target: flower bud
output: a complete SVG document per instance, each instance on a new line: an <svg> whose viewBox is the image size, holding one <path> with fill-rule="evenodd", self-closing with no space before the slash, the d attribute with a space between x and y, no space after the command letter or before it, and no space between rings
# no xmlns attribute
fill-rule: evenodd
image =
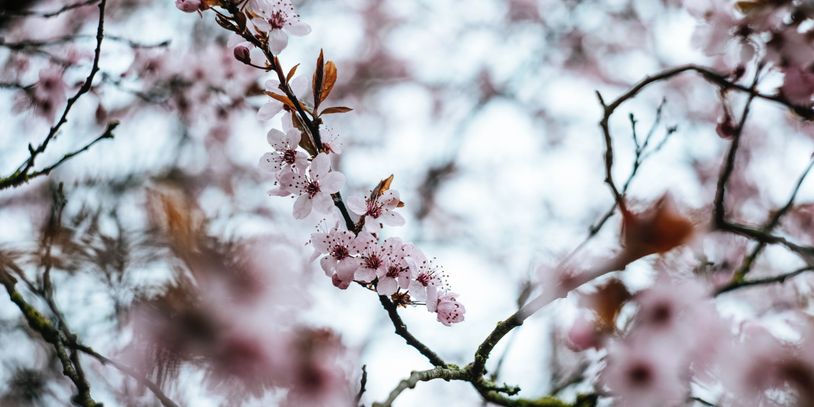
<svg viewBox="0 0 814 407"><path fill-rule="evenodd" d="M201 5L201 0L176 0L175 4L178 9L184 12L192 13L200 9Z"/></svg>

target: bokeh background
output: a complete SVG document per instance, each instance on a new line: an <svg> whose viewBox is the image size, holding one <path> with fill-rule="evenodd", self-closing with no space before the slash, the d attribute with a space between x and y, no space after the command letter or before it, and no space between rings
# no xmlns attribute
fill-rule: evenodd
<svg viewBox="0 0 814 407"><path fill-rule="evenodd" d="M411 331L450 362L466 363L497 321L513 313L522 292L546 281L539 276L577 248L613 202L605 185L600 106L594 91L611 100L647 74L689 62L727 70L728 55L704 55L693 36L698 23L676 0L332 1L307 0L295 3L314 31L306 37L293 37L280 59L287 68L301 62L300 74L309 75L320 49L338 65L338 80L330 104L353 107L353 112L325 118L325 125L344 137L344 151L334 166L348 177L343 195L363 194L391 173L404 202L405 227L387 229L385 235L412 241L445 267L449 284L467 308L466 321L451 327L440 326L422 305L400 311ZM291 217L292 200L267 196L274 180L256 167L261 154L270 150L264 135L281 121L259 122L254 113L266 101L258 89L269 76L236 62L211 14L181 14L170 1L127 0L109 3L100 74L91 93L82 98L40 163L50 162L96 138L109 120L120 120L114 139L100 142L50 175L0 193L0 250L33 276L42 270L42 245L60 182L67 200L54 274L55 298L78 335L103 354L120 355L136 335L126 316L134 302L159 294L173 278L173 263L150 231L149 191L169 187L185 192L205 214L207 234L227 241L255 238L284 243L305 262L312 251L306 244L320 215L298 222ZM643 207L667 192L699 224L709 221L715 182L727 143L716 134L715 125L723 113L719 92L696 75L687 74L646 90L613 117L617 180L627 179L634 157L629 116L634 114L640 136L652 130L656 151L643 163L629 190L630 201ZM314 264L292 272L299 320L310 326L333 328L354 356L348 382L357 383L363 363L369 373L364 403L383 400L400 379L430 366L396 334L374 294L356 285L340 292ZM762 222L769 211L783 204L813 151L812 128L775 106L756 101L732 183L732 216L750 222ZM5 16L0 24L0 82L29 85L42 67L65 65L68 89L88 75L97 10L86 6L56 18ZM550 304L497 347L491 364L504 356L497 380L519 385L524 396L543 395L575 379L562 393L566 399L593 387L591 374L579 381L583 365L598 355L573 353L562 346L562 330L574 320L575 298ZM25 328L18 310L6 298L0 301L0 389L9 401L31 382L44 383L39 405L66 405L71 390L36 335ZM737 238L710 233L675 253L634 263L620 277L633 289L647 286L658 268L691 274L696 266L730 273L749 245ZM0 93L0 173L9 174L28 156L27 145L40 143L52 123L28 103L18 87L4 86ZM434 381L401 395L397 405L481 405L480 397L467 383ZM225 405L223 395L205 385L205 372L184 366L168 392L184 405ZM722 312L734 318L775 318L782 334L782 314L766 315L785 306L767 297L745 293L718 301ZM123 405L116 393L128 380L89 359L86 366L95 396L107 405ZM619 218L616 214L575 257L586 264L609 254L619 243ZM769 248L754 275L795 263L783 250ZM789 291L786 300L799 306L808 285L804 279L772 289ZM77 38L51 46L12 48L10 43L58 38L67 35ZM274 317L257 321L258 330L274 335ZM760 87L771 94L781 83L770 75ZM47 10L61 6L55 1L39 1L27 8ZM800 203L814 198L809 182L803 185ZM270 405L275 397L246 400L247 405ZM800 221L789 220L788 233L801 229ZM737 109L744 100L730 94L728 101ZM139 402L155 405L148 394Z"/></svg>

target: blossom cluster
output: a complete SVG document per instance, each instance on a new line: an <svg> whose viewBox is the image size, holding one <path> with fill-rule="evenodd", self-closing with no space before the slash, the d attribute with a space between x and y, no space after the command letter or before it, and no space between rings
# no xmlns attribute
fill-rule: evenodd
<svg viewBox="0 0 814 407"><path fill-rule="evenodd" d="M349 209L360 217L360 230L356 233L347 229L339 221L328 231L312 233L311 240L314 250L313 260L320 259L320 266L336 287L346 289L353 281L375 290L379 295L396 297L401 302L424 302L428 310L437 314L437 320L446 325L463 321L465 309L445 284L441 269L416 246L396 237L379 240L383 226L402 226L406 220L395 210L403 205L396 190L388 189L379 193L373 192L366 196L354 196L348 200ZM297 219L304 219L313 211L325 214L335 213L333 196L344 186L345 178L341 172L332 169L330 156L339 153L339 148L328 148L311 158L299 146L302 134L291 122L290 114L286 113L283 122L283 131L274 128L268 132L268 141L274 150L264 154L259 161L260 168L274 175L276 187L268 193L274 196L296 196L292 215ZM331 139L334 146L342 145L335 133Z"/></svg>
<svg viewBox="0 0 814 407"><path fill-rule="evenodd" d="M686 9L700 21L693 35L694 44L710 56L715 57L719 64L731 69L737 74L742 74L747 63L754 60L770 64L784 74L783 83L779 90L781 95L792 103L801 106L809 106L814 92L814 46L810 24L806 23L814 16L814 10L808 2L755 0L734 2L727 0L693 0L684 2ZM736 66L728 66L732 61L736 61Z"/></svg>

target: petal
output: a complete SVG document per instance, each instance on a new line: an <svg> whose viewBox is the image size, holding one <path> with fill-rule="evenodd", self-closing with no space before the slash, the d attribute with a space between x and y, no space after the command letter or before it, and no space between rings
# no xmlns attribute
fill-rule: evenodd
<svg viewBox="0 0 814 407"><path fill-rule="evenodd" d="M264 85L266 91L279 91L279 81L276 79L267 79Z"/></svg>
<svg viewBox="0 0 814 407"><path fill-rule="evenodd" d="M381 222L389 226L401 226L405 224L405 220L402 215L393 211L387 211L384 215L380 217Z"/></svg>
<svg viewBox="0 0 814 407"><path fill-rule="evenodd" d="M265 66L267 62L266 56L260 48L254 47L250 51L250 62L255 65L261 66Z"/></svg>
<svg viewBox="0 0 814 407"><path fill-rule="evenodd" d="M321 178L327 174L330 169L330 161L327 155L328 154L320 153L313 160L311 164L310 170L310 174L313 179L318 179L321 181ZM322 188L322 181L320 185Z"/></svg>
<svg viewBox="0 0 814 407"><path fill-rule="evenodd" d="M409 290L411 298L417 301L425 301L427 297L427 290L421 284L416 281L412 281L409 286Z"/></svg>
<svg viewBox="0 0 814 407"><path fill-rule="evenodd" d="M286 131L284 140L290 148L294 148L299 145L301 138L301 134L299 130L295 128L292 128Z"/></svg>
<svg viewBox="0 0 814 407"><path fill-rule="evenodd" d="M394 294L397 290L398 287L395 279L387 277L379 280L376 287L378 295L384 295L388 296Z"/></svg>
<svg viewBox="0 0 814 407"><path fill-rule="evenodd" d="M427 294L426 303L427 308L429 312L436 312L437 308L438 298L437 291L434 290L430 291L428 290Z"/></svg>
<svg viewBox="0 0 814 407"><path fill-rule="evenodd" d="M333 201L331 197L326 193L320 191L312 200L314 201L313 204L315 210L321 213L325 213L330 211L330 210L333 205Z"/></svg>
<svg viewBox="0 0 814 407"><path fill-rule="evenodd" d="M311 211L313 203L312 199L306 195L300 195L296 200L294 204L293 211L293 216L297 219L303 219L309 215Z"/></svg>
<svg viewBox="0 0 814 407"><path fill-rule="evenodd" d="M361 196L355 195L347 199L347 205L350 210L354 213L358 215L362 215L367 212L366 203L365 199Z"/></svg>
<svg viewBox="0 0 814 407"><path fill-rule="evenodd" d="M366 283L370 282L376 278L376 270L364 267L359 267L355 272L354 277L355 279Z"/></svg>
<svg viewBox="0 0 814 407"><path fill-rule="evenodd" d="M279 54L286 47L288 42L288 38L287 34L283 31L279 29L274 29L269 32L269 51L273 54Z"/></svg>
<svg viewBox="0 0 814 407"><path fill-rule="evenodd" d="M370 216L366 216L365 219L365 230L366 230L371 233L378 233L381 229L381 223L376 219Z"/></svg>
<svg viewBox="0 0 814 407"><path fill-rule="evenodd" d="M327 241L328 233L311 233L311 242L316 250L322 253L327 253L329 247Z"/></svg>
<svg viewBox="0 0 814 407"><path fill-rule="evenodd" d="M257 117L259 120L264 121L270 120L272 118L282 110L282 104L276 101L270 101L265 104L258 110Z"/></svg>
<svg viewBox="0 0 814 407"><path fill-rule="evenodd" d="M275 156L273 153L267 152L260 157L259 163L259 167L264 170L271 172L275 172L280 169L279 164L274 160Z"/></svg>
<svg viewBox="0 0 814 407"><path fill-rule="evenodd" d="M268 143L278 151L285 150L285 146L283 144L284 139L285 135L282 131L272 128L267 134L267 139Z"/></svg>
<svg viewBox="0 0 814 407"><path fill-rule="evenodd" d="M320 263L321 267L327 276L330 276L333 272L334 267L335 269L336 264L334 260L334 259L329 256L328 256L321 258Z"/></svg>
<svg viewBox="0 0 814 407"><path fill-rule="evenodd" d="M311 32L311 28L308 24L301 21L297 21L289 24L285 28L291 35L302 36L309 34Z"/></svg>
<svg viewBox="0 0 814 407"><path fill-rule="evenodd" d="M278 187L267 191L268 195L273 196L285 197L291 195L291 192L281 187Z"/></svg>
<svg viewBox="0 0 814 407"><path fill-rule="evenodd" d="M302 75L295 78L289 82L291 89L296 96L301 99L305 99L305 97L309 91L311 82L306 76Z"/></svg>
<svg viewBox="0 0 814 407"><path fill-rule="evenodd" d="M259 17L256 17L251 20L255 27L260 31L267 32L271 27L269 23L264 19Z"/></svg>
<svg viewBox="0 0 814 407"><path fill-rule="evenodd" d="M356 270L359 266L358 259L349 257L348 257L339 261L336 266L336 270L340 275L343 279L350 279L353 275Z"/></svg>
<svg viewBox="0 0 814 407"><path fill-rule="evenodd" d="M283 114L282 121L282 127L283 131L287 133L287 132L293 128L291 113L287 111Z"/></svg>
<svg viewBox="0 0 814 407"><path fill-rule="evenodd" d="M324 192L332 194L337 192L341 189L345 182L345 177L341 172L333 171L320 178L320 189Z"/></svg>

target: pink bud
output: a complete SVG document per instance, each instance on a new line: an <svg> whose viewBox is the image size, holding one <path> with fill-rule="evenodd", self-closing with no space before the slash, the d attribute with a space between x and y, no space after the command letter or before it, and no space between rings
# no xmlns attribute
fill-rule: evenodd
<svg viewBox="0 0 814 407"><path fill-rule="evenodd" d="M201 0L176 0L175 4L178 9L184 12L188 12L189 13L194 12L200 9L201 4Z"/></svg>
<svg viewBox="0 0 814 407"><path fill-rule="evenodd" d="M566 346L573 351L580 352L592 348L599 348L601 345L601 337L593 321L589 320L585 315L580 315L574 322L567 334L566 342Z"/></svg>
<svg viewBox="0 0 814 407"><path fill-rule="evenodd" d="M249 64L251 59L250 56L250 50L244 45L239 45L234 48L234 56L237 60L246 64Z"/></svg>

